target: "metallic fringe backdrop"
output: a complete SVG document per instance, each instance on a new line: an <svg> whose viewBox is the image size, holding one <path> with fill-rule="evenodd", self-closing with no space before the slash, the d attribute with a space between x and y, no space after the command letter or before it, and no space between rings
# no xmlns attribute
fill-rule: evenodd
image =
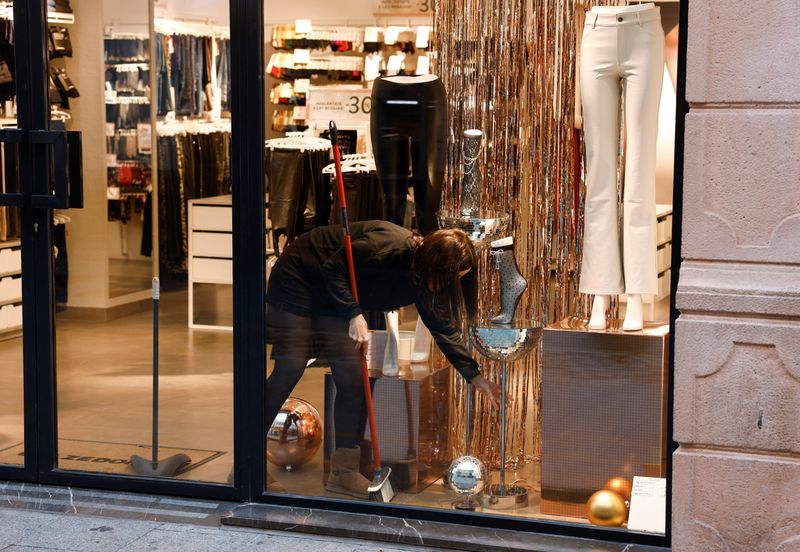
<svg viewBox="0 0 800 552"><path fill-rule="evenodd" d="M461 172L461 139L464 130L476 128L485 132L482 159L482 208L510 212L518 266L529 283L516 314L543 325L585 314L589 300L576 294L582 229L583 177L581 136L576 124L576 62L584 11L595 4L617 3L575 0L440 0L437 4L434 35L435 71L443 81L449 101L450 136L446 185L441 206L448 211L459 207ZM507 466L514 468L541 456L541 390L539 350L529 357L509 366L508 389ZM454 457L473 451L494 467L499 466L499 413L481 398L475 401L471 443L466 443L466 387L461 377L454 376L451 451ZM487 255L483 255L481 314L488 315L499 308L498 284ZM481 360L483 375L492 381L499 381L500 363Z"/></svg>

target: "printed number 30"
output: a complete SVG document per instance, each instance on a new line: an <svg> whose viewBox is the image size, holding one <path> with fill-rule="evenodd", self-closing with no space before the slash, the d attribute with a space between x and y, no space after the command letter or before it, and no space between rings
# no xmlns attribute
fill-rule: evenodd
<svg viewBox="0 0 800 552"><path fill-rule="evenodd" d="M348 112L351 114L356 114L360 112L367 114L371 113L371 97L367 96L360 99L358 96L350 96L350 100Z"/></svg>

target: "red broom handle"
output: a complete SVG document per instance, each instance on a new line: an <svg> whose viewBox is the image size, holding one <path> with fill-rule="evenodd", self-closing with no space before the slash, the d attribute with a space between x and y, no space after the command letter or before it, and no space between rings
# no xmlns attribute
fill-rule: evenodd
<svg viewBox="0 0 800 552"><path fill-rule="evenodd" d="M344 238L350 285L355 301L359 303L350 231L346 208L346 200L341 165L341 158L338 143L337 127L331 120L330 127L339 202L341 209L341 217L344 234ZM373 403L368 364L363 347L360 347L360 352L363 382L372 443L373 455L376 471L382 468L381 464Z"/></svg>

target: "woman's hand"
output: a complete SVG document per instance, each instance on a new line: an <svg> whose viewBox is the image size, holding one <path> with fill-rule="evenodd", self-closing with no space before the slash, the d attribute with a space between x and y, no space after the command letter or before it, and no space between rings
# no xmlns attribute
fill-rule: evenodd
<svg viewBox="0 0 800 552"><path fill-rule="evenodd" d="M356 342L355 347L357 351L362 350L365 354L369 335L367 322L363 316L360 314L350 320L349 325L349 337Z"/></svg>
<svg viewBox="0 0 800 552"><path fill-rule="evenodd" d="M502 389L500 385L496 383L488 381L480 375L478 375L471 380L471 384L473 384L478 392L488 399L495 408L499 409L501 405Z"/></svg>

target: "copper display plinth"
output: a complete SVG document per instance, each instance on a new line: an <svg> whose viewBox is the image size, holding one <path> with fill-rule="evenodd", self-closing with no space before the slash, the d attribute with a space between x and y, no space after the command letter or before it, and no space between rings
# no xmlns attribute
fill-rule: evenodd
<svg viewBox="0 0 800 552"><path fill-rule="evenodd" d="M586 501L612 477L624 477L631 481L634 476L664 477L666 457L666 397L668 366L668 324L646 324L644 331L634 332L585 330L585 323L565 322L544 330L542 350L542 414L541 511L546 514L587 517Z"/></svg>
<svg viewBox="0 0 800 552"><path fill-rule="evenodd" d="M399 375L395 377L383 377L379 370L370 370L371 378L374 382L373 397L382 464L392 469L392 483L396 490L413 493L418 493L441 477L452 459L447 454L449 447L449 434L447 424L449 418L450 368L446 367L435 368L430 364L413 364L401 362ZM331 374L325 373L324 478L327 482L330 457L335 445L334 416L335 385ZM367 444L370 429L365 426L361 471L370 481L373 477L370 448Z"/></svg>

